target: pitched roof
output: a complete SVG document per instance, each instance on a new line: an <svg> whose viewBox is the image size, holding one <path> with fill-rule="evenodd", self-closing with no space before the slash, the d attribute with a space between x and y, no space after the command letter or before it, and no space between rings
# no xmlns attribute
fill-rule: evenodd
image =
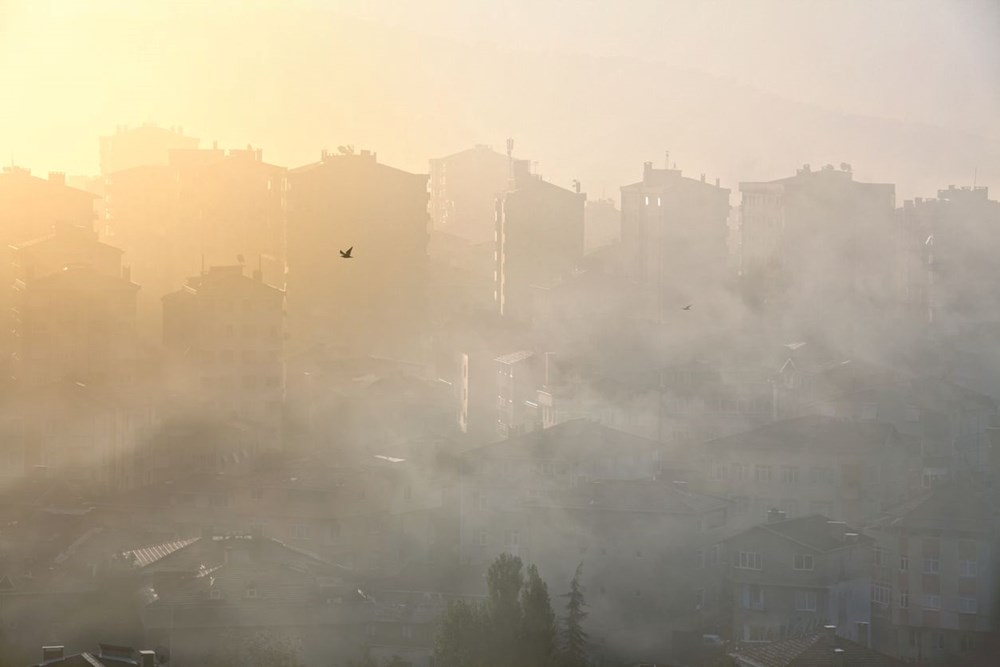
<svg viewBox="0 0 1000 667"><path fill-rule="evenodd" d="M755 531L763 530L822 552L834 550L852 544L835 534L829 525L832 520L825 516L818 514L761 524L748 529L729 539L737 539L742 535ZM869 537L861 534L858 530L845 525L844 532L858 535L858 542L867 543L873 540Z"/></svg>
<svg viewBox="0 0 1000 667"><path fill-rule="evenodd" d="M830 448L834 450L842 450L846 448L867 449L883 445L896 431L890 424L851 421L819 415L810 415L774 422L745 432L716 439L705 443L706 448L774 449L786 449L790 450Z"/></svg>
<svg viewBox="0 0 1000 667"><path fill-rule="evenodd" d="M616 511L649 512L675 514L696 514L726 508L730 503L723 499L678 488L670 482L649 479L624 481L614 480L593 481L554 495L545 501L541 501L537 504L542 507L575 508Z"/></svg>
<svg viewBox="0 0 1000 667"><path fill-rule="evenodd" d="M655 441L605 426L593 420L581 418L567 421L549 428L533 431L507 439L480 446L466 451L463 455L490 455L495 453L501 455L507 452L516 451L521 454L528 452L540 459L560 455L568 455L572 457L591 456L598 452L610 455L615 449L639 450L651 452L659 451L661 445Z"/></svg>
<svg viewBox="0 0 1000 667"><path fill-rule="evenodd" d="M823 631L808 636L766 643L742 644L732 656L738 664L750 667L840 667L845 664L854 667L892 667L905 664L898 660L877 652L853 641L837 636L833 636L832 632Z"/></svg>
<svg viewBox="0 0 1000 667"><path fill-rule="evenodd" d="M887 530L905 528L918 530L943 529L977 532L987 532L990 528L993 511L985 492L974 485L956 481L940 485L884 511L872 524L872 528Z"/></svg>

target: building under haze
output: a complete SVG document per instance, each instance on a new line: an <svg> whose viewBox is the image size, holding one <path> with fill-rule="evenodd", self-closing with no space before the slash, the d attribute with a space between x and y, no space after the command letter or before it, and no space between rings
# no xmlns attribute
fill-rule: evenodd
<svg viewBox="0 0 1000 667"><path fill-rule="evenodd" d="M778 317L789 333L822 335L848 349L898 311L898 253L894 227L895 185L855 182L849 165L842 164L839 170L828 164L816 172L806 165L793 176L768 182L741 182L741 275L744 293L750 303Z"/></svg>
<svg viewBox="0 0 1000 667"><path fill-rule="evenodd" d="M164 165L168 163L170 151L177 149L196 149L200 139L185 136L181 127L162 128L152 124L145 124L134 128L119 126L114 134L100 137L100 172L105 176L123 170L141 166Z"/></svg>
<svg viewBox="0 0 1000 667"><path fill-rule="evenodd" d="M163 342L170 352L172 381L178 400L193 409L221 419L238 418L256 424L262 433L264 443L273 447L280 446L285 387L284 326L284 291L264 282L258 270L252 277L245 275L243 266L213 266L200 275L190 278L182 289L165 296L163 300Z"/></svg>
<svg viewBox="0 0 1000 667"><path fill-rule="evenodd" d="M349 351L366 352L377 350L406 351L419 343L427 276L428 213L427 175L409 173L378 162L374 153L365 150L356 155L347 148L341 155L323 151L321 161L288 171L287 279L290 346L299 351L321 342ZM339 253L353 247L352 259L342 259Z"/></svg>
<svg viewBox="0 0 1000 667"><path fill-rule="evenodd" d="M13 246L12 268L16 273L13 284L12 325L13 342L12 369L15 379L24 386L66 379L88 382L108 381L120 385L134 382L137 359L136 302L139 285L132 282L129 269L122 267L120 250L97 240L97 235L86 228L59 226L50 234L35 240Z"/></svg>
<svg viewBox="0 0 1000 667"><path fill-rule="evenodd" d="M530 172L530 162L519 159L512 164L513 176L510 189L496 199L496 276L495 299L500 315L519 320L530 320L533 308L533 286L547 283L574 270L582 258L584 250L584 210L585 194L555 185Z"/></svg>
<svg viewBox="0 0 1000 667"><path fill-rule="evenodd" d="M996 632L997 533L994 501L985 487L964 480L939 486L901 504L888 508L873 521L870 530L876 541L873 563L873 647L892 655L921 664L961 664L962 659L986 648L991 634Z"/></svg>
<svg viewBox="0 0 1000 667"><path fill-rule="evenodd" d="M215 148L199 149L192 147L171 147L166 160L141 164L119 170L105 177L105 219L100 227L103 236L126 251L132 264L134 277L145 288L140 300L141 328L150 336L160 328L160 299L207 264L231 264L241 260L261 268L267 282L278 285L284 284L284 225L285 169L262 161L262 150L253 148L226 150Z"/></svg>
<svg viewBox="0 0 1000 667"><path fill-rule="evenodd" d="M649 162L645 162L642 181L621 188L621 226L622 258L626 277L645 289L653 300L655 314L662 309L678 309L694 301L706 302L723 286L727 273L727 218L729 214L729 190L706 182L703 174L700 180L683 177L680 170L667 168L657 169Z"/></svg>
<svg viewBox="0 0 1000 667"><path fill-rule="evenodd" d="M932 323L938 329L952 331L984 319L996 320L1000 307L1000 272L996 268L997 258L1000 254L1000 202L989 199L987 188L982 186L958 188L951 186L946 190L939 190L937 198L908 200L897 212L902 249L901 276L905 304L916 321Z"/></svg>
<svg viewBox="0 0 1000 667"><path fill-rule="evenodd" d="M477 146L445 157L430 160L430 213L434 230L457 236L473 243L493 241L495 228L495 203L497 195L507 189L510 177L510 158L484 145Z"/></svg>
<svg viewBox="0 0 1000 667"><path fill-rule="evenodd" d="M872 589L870 559L873 540L855 528L818 514L788 518L779 510L770 510L765 522L726 539L717 566L724 571L728 601L724 608L731 609L731 638L751 642L774 641L811 634L836 621L838 635L868 645L870 634Z"/></svg>

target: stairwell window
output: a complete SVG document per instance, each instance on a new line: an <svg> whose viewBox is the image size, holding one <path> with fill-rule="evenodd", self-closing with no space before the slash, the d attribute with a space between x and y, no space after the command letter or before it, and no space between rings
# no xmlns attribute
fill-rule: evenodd
<svg viewBox="0 0 1000 667"><path fill-rule="evenodd" d="M814 568L814 557L810 554L797 554L794 555L793 566L795 570L804 571L812 571Z"/></svg>
<svg viewBox="0 0 1000 667"><path fill-rule="evenodd" d="M926 610L940 610L941 606L941 596L936 594L924 594L922 601L922 608Z"/></svg>

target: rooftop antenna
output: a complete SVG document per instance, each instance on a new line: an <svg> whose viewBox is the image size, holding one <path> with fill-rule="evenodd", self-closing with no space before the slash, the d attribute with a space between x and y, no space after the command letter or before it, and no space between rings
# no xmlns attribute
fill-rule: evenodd
<svg viewBox="0 0 1000 667"><path fill-rule="evenodd" d="M665 154L665 160L664 164L666 169L670 169L670 161L669 159L670 155L670 151L666 149Z"/></svg>
<svg viewBox="0 0 1000 667"><path fill-rule="evenodd" d="M972 187L973 185L973 190L975 190L977 182L978 168L979 167L975 167L974 170L974 175L973 182Z"/></svg>

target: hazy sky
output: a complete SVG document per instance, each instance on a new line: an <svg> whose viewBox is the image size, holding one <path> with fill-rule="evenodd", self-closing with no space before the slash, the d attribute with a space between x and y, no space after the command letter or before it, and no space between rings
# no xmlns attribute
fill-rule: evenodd
<svg viewBox="0 0 1000 667"><path fill-rule="evenodd" d="M414 66L412 50L394 61L395 35L429 43L495 45L500 58L506 50L658 61L675 68L702 71L798 101L838 111L938 125L1000 139L1000 3L993 1L866 0L829 2L794 0L672 1L528 0L486 1L456 0L302 0L266 1L0 0L0 158L38 169L63 169L73 173L96 172L98 136L123 123L181 124L190 134L229 145L260 144L274 161L312 160L323 145L366 140L390 160L395 157L410 169L441 133L428 126L465 122L449 107L461 104L462 91L447 89L451 71L422 72L420 82L442 78L423 106L409 90L405 110L374 110L370 105L394 106L394 91L376 89L387 70ZM320 127L314 112L325 105L337 107L339 123L358 137ZM637 65L619 84L629 86L656 85L656 69ZM331 80L337 89L318 92L320 99L289 95L289 89L320 91ZM380 136L376 123L406 123L406 133L389 128ZM480 140L502 146L505 127Z"/></svg>

